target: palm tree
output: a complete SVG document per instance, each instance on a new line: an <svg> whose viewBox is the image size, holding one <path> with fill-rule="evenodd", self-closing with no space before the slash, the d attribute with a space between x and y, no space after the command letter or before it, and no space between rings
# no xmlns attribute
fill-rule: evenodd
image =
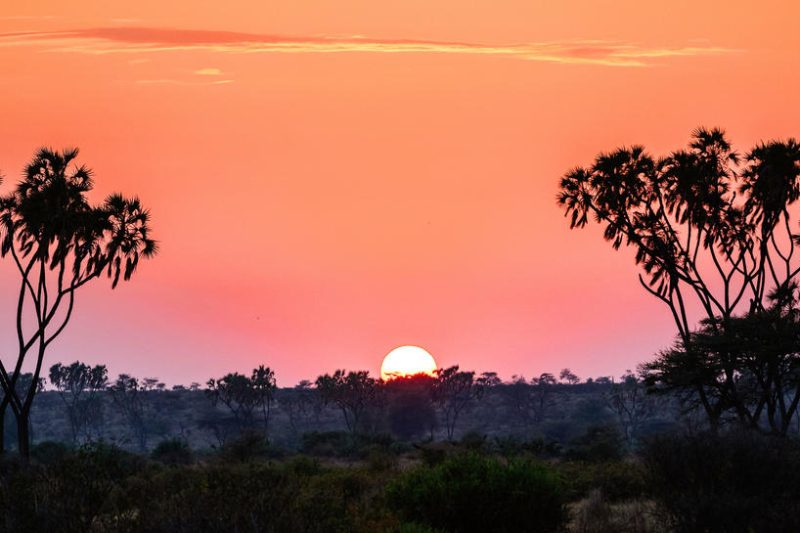
<svg viewBox="0 0 800 533"><path fill-rule="evenodd" d="M29 451L28 423L31 408L37 389L33 385L21 392L17 391L17 376L26 360L32 358L34 363L33 382L38 383L47 348L65 329L72 315L77 290L106 273L115 288L121 278L128 281L136 269L140 258L151 258L157 251L156 242L149 237L149 214L136 198L129 199L117 194L109 196L101 206L91 206L86 195L93 187L92 172L87 167L74 165L79 150L67 149L60 152L42 147L25 169L23 178L7 196L0 198L0 228L3 233L0 243L0 256L12 258L21 278L16 311L17 357L11 373L0 360L0 384L4 393L0 408L0 423L9 405L17 420L20 455L27 459ZM25 330L33 330L32 334L26 336Z"/></svg>

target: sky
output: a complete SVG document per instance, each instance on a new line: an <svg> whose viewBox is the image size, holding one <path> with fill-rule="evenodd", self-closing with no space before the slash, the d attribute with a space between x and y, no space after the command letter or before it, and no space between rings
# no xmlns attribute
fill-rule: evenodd
<svg viewBox="0 0 800 533"><path fill-rule="evenodd" d="M658 155L683 146L695 126L723 126L741 151L761 139L800 136L800 34L796 30L800 7L793 2L405 0L177 1L5 1L0 14L0 163L6 191L39 146L81 147L80 161L95 170L95 201L114 191L139 196L150 209L161 253L141 266L133 280L112 291L104 279L80 292L71 326L52 347L45 365L76 360L107 364L111 375L123 372L185 384L264 364L272 366L282 387L338 368L379 370L383 356L398 345L415 344L430 350L439 365L528 377L569 367L581 377L622 374L670 344L675 331L668 311L640 289L631 253L613 251L596 228L571 232L555 199L559 177L572 167L590 163L597 152L639 143ZM7 361L14 351L13 306L17 283L12 265L0 264L0 355Z"/></svg>

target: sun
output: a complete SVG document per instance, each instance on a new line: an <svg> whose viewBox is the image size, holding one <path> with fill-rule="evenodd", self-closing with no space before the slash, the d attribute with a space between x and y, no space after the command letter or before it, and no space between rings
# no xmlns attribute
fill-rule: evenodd
<svg viewBox="0 0 800 533"><path fill-rule="evenodd" d="M381 378L385 380L422 373L432 375L437 368L436 362L430 353L421 347L410 345L406 345L395 348L386 355L381 366Z"/></svg>

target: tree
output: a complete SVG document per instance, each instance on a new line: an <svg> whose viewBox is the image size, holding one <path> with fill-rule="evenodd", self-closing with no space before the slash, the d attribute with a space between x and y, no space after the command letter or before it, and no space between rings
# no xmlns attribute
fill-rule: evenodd
<svg viewBox="0 0 800 533"><path fill-rule="evenodd" d="M332 374L325 374L318 377L315 382L316 389L325 404L333 404L341 410L347 429L354 434L359 430L365 412L377 402L380 391L380 382L369 376L369 371L353 371L337 370Z"/></svg>
<svg viewBox="0 0 800 533"><path fill-rule="evenodd" d="M436 426L436 412L432 400L432 390L434 378L427 374L421 373L415 375L399 376L386 381L384 385L388 407L388 420L390 428L393 434L404 440L408 440L427 432L433 439L433 433Z"/></svg>
<svg viewBox="0 0 800 533"><path fill-rule="evenodd" d="M635 262L643 268L638 280L645 290L667 306L676 326L681 356L665 361L661 356L654 365L644 368L650 385L691 391L712 427L718 426L723 414L729 410L742 411L745 396L740 390L735 358L719 358L717 367L707 367L701 353L694 350L690 311L697 306L705 324L715 332L724 330L736 315L767 313L770 291L786 292L800 271L794 253L799 234L793 232L791 208L800 197L800 145L794 140L761 142L742 157L733 150L723 130L699 128L693 132L688 148L655 160L640 145L599 155L591 167L573 169L561 178L558 202L565 208L571 227L585 227L590 218L603 226L605 239L617 250L624 244L635 249Z"/></svg>
<svg viewBox="0 0 800 533"><path fill-rule="evenodd" d="M249 377L239 373L230 373L217 380L211 378L207 384L206 394L210 398L213 405L220 403L226 406L233 416L240 430L251 429L254 424L254 414L257 409L261 409L265 433L268 429L270 411L276 387L275 373L268 367L261 365L254 369Z"/></svg>
<svg viewBox="0 0 800 533"><path fill-rule="evenodd" d="M296 433L299 431L300 424L309 417L319 403L314 400L316 396L312 387L312 383L307 380L301 380L295 387L288 389L282 389L279 391L278 404L287 415L292 431Z"/></svg>
<svg viewBox="0 0 800 533"><path fill-rule="evenodd" d="M144 397L146 389L138 379L127 374L120 374L117 379L108 389L114 403L127 421L136 438L140 451L145 452L147 447L148 430L146 424L146 402Z"/></svg>
<svg viewBox="0 0 800 533"><path fill-rule="evenodd" d="M461 412L470 405L472 401L480 395L482 390L476 382L474 372L460 371L459 366L455 365L447 368L443 368L435 370L435 378L433 383L432 394L433 400L439 407L444 417L445 427L448 440L452 440L454 435L456 425Z"/></svg>
<svg viewBox="0 0 800 533"><path fill-rule="evenodd" d="M98 393L104 390L108 383L106 366L102 365L90 366L75 360L75 362L67 366L58 363L50 367L49 378L50 382L56 390L64 403L67 413L73 445L77 443L80 434L84 430L88 433L88 427L101 416L101 403Z"/></svg>
<svg viewBox="0 0 800 533"><path fill-rule="evenodd" d="M634 447L643 422L652 416L655 406L653 395L647 395L643 383L629 370L620 377L620 383L614 383L606 396L606 403L616 415L628 447Z"/></svg>
<svg viewBox="0 0 800 533"><path fill-rule="evenodd" d="M560 371L559 377L562 382L565 382L570 385L575 385L580 383L580 378L575 374L568 368L565 368Z"/></svg>
<svg viewBox="0 0 800 533"><path fill-rule="evenodd" d="M121 280L129 280L136 270L141 258L151 258L156 252L156 242L149 237L149 213L136 198L129 199L117 194L107 197L103 204L93 207L86 196L93 188L92 173L87 167L73 165L79 150L70 149L60 152L42 147L26 168L22 179L9 194L0 199L0 227L3 233L0 245L0 256L11 258L20 276L16 313L17 356L11 370L0 360L0 382L4 395L0 407L0 420L9 406L17 420L19 452L26 460L29 455L29 416L37 388L34 384L20 393L16 388L23 364L32 358L33 384L38 383L47 349L66 327L72 315L77 291L104 274L110 278L113 289Z"/></svg>
<svg viewBox="0 0 800 533"><path fill-rule="evenodd" d="M542 373L538 378L532 378L529 383L523 376L512 376L511 382L503 388L506 400L524 426L541 424L545 419L549 411L556 404L556 379L551 373Z"/></svg>

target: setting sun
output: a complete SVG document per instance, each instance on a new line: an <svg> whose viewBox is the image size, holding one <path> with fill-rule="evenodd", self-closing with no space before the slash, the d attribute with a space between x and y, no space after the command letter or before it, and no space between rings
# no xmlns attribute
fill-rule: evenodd
<svg viewBox="0 0 800 533"><path fill-rule="evenodd" d="M389 352L384 359L381 368L381 378L387 380L398 377L407 376L423 373L424 374L432 375L437 368L436 362L430 353L418 346L407 345L398 347Z"/></svg>

